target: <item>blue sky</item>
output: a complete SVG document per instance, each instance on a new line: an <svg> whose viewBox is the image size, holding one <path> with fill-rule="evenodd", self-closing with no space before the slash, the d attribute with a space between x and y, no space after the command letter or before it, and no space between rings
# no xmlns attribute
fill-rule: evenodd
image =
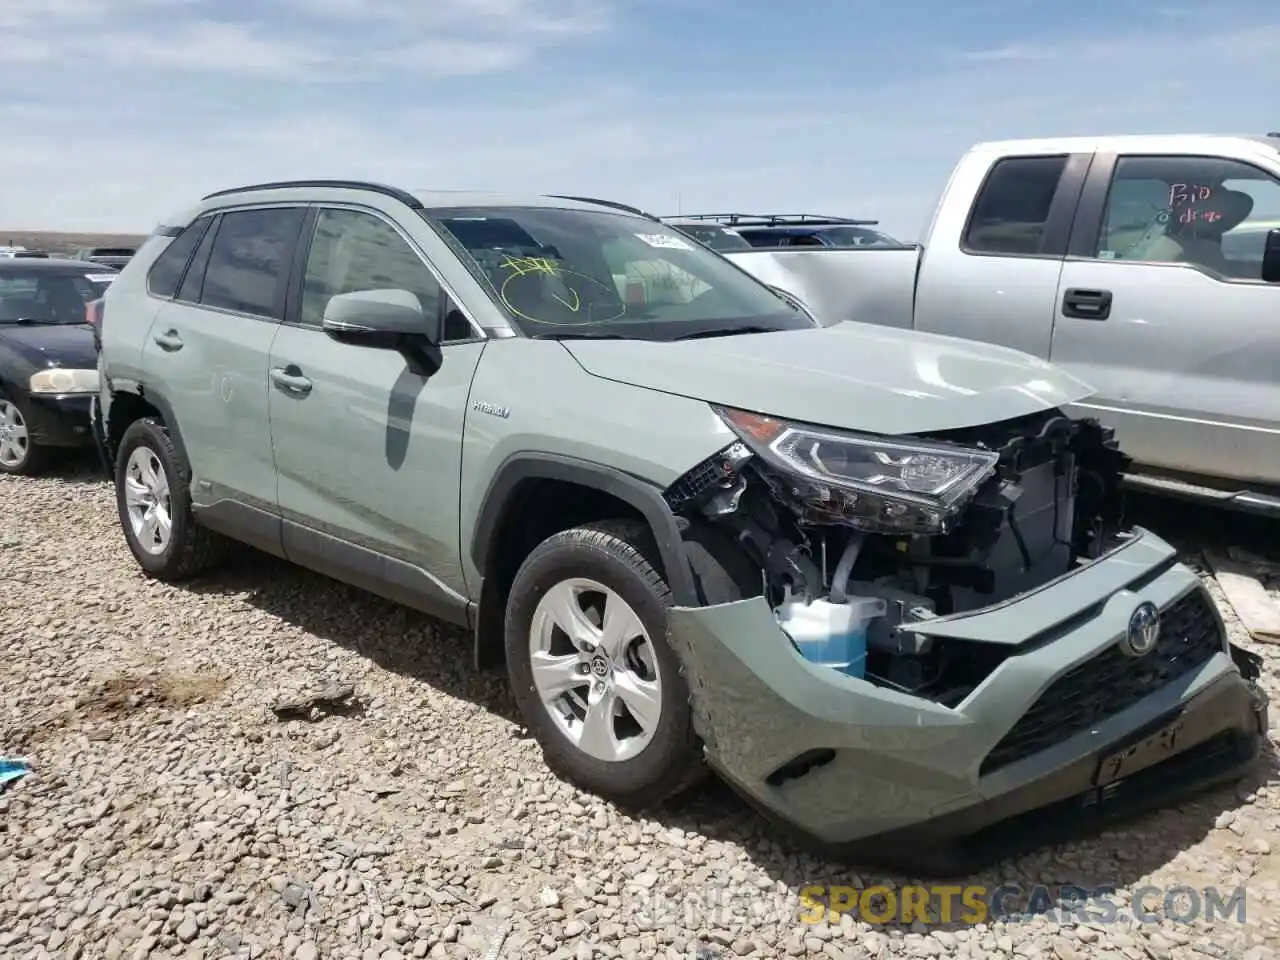
<svg viewBox="0 0 1280 960"><path fill-rule="evenodd" d="M372 178L407 187L588 194L635 203L657 213L737 210L815 212L875 218L902 239L915 240L958 155L976 141L1014 137L1108 133L1257 132L1280 128L1280 4L1267 0L1180 4L1175 0L972 0L968 3L852 0L171 0L0 0L0 125L0 227L148 231L159 219L211 190L257 180L315 176Z"/></svg>

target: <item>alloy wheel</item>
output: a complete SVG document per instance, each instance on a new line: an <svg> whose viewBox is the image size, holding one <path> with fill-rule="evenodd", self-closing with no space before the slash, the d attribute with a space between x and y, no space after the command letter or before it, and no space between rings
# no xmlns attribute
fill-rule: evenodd
<svg viewBox="0 0 1280 960"><path fill-rule="evenodd" d="M125 473L125 498L131 530L136 541L142 549L153 555L160 555L168 547L172 534L172 519L169 481L163 465L156 453L147 446L138 446L130 454Z"/></svg>
<svg viewBox="0 0 1280 960"><path fill-rule="evenodd" d="M27 460L30 454L30 441L26 421L16 404L6 399L0 399L0 463L9 468L14 469L21 467Z"/></svg>
<svg viewBox="0 0 1280 960"><path fill-rule="evenodd" d="M575 578L558 582L540 599L533 614L530 633L531 672L539 697L560 732L585 754L605 762L627 761L641 752L651 740L661 719L662 691L658 663L649 634L634 610L618 593L591 579Z"/></svg>

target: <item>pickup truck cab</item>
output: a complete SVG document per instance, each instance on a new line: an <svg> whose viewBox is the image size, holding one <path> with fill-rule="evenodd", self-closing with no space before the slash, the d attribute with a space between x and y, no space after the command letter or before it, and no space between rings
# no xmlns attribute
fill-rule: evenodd
<svg viewBox="0 0 1280 960"><path fill-rule="evenodd" d="M1121 447L1135 462L1128 484L1280 516L1280 209L1280 134L1261 136L1137 136L1003 141L981 144L966 153L953 171L918 247L739 251L727 255L739 266L795 297L825 324L853 319L988 342L1035 354L1089 382L1096 392L1071 412L1096 417L1115 429Z"/></svg>

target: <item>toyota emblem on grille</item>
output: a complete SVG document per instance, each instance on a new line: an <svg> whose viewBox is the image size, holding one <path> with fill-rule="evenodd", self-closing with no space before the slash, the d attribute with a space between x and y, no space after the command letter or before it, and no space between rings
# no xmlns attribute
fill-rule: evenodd
<svg viewBox="0 0 1280 960"><path fill-rule="evenodd" d="M1160 616L1158 608L1151 601L1144 601L1136 607L1129 619L1127 630L1122 645L1124 652L1130 656L1139 657L1146 655L1154 648L1158 639L1160 626Z"/></svg>

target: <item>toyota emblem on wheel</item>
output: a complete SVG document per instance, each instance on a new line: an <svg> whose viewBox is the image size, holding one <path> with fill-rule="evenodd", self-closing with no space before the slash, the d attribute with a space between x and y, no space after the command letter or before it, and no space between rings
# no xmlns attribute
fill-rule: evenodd
<svg viewBox="0 0 1280 960"><path fill-rule="evenodd" d="M1143 601L1133 612L1130 617L1125 638L1122 646L1126 654L1136 657L1144 656L1154 648L1158 639L1160 626L1160 614L1155 604L1149 601Z"/></svg>

